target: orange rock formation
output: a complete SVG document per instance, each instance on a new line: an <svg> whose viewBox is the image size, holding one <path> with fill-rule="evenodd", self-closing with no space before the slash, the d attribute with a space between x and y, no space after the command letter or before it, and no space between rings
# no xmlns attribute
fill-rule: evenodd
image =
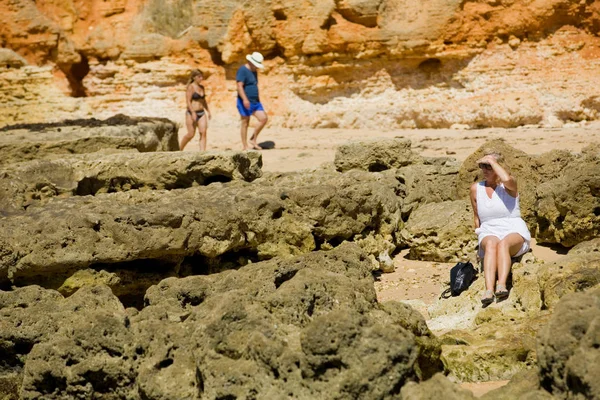
<svg viewBox="0 0 600 400"><path fill-rule="evenodd" d="M132 115L165 117L183 122L184 87L190 68L200 67L208 77L206 84L216 124L236 124L234 74L248 52L259 49L268 59L261 80L262 99L276 124L293 127L348 127L377 129L402 127L497 126L505 127L532 124L551 126L599 118L600 98L594 88L600 87L600 2L588 0L432 0L424 3L407 0L236 1L216 0L11 0L0 3L0 125L18 122L39 122L82 117L105 117L120 112Z"/></svg>

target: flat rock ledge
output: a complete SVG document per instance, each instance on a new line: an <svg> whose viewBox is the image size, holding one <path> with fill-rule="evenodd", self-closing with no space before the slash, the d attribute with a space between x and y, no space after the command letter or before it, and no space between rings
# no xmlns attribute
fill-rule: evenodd
<svg viewBox="0 0 600 400"><path fill-rule="evenodd" d="M39 159L61 158L69 155L91 153L101 151L134 151L138 152L169 151L179 150L178 139L178 129L176 123L164 118L136 118L119 114L105 120L90 119L70 120L58 123L46 124L25 124L6 126L0 129L0 165Z"/></svg>
<svg viewBox="0 0 600 400"><path fill-rule="evenodd" d="M0 215L23 211L31 205L40 205L56 197L62 198L134 190L169 190L209 184L213 182L227 182L233 180L253 181L262 175L262 155L257 152L160 152L154 153L87 154L54 160L39 160L7 165L0 168Z"/></svg>
<svg viewBox="0 0 600 400"><path fill-rule="evenodd" d="M0 218L0 229L3 233L0 243L0 284L18 286L35 283L57 289L69 275L80 269L115 267L147 272L162 268L170 274L185 265L199 273L211 272L210 266L223 262L222 257L259 260L282 256L287 257L320 249L330 249L345 241L357 242L374 255L393 250L397 241L394 235L402 224L400 216L402 200L396 194L398 182L393 176L357 171L341 174L334 171L323 171L310 174L288 174L282 177L265 177L250 183L239 181L212 184L181 190L132 191L55 199L42 206L29 206L25 212Z"/></svg>

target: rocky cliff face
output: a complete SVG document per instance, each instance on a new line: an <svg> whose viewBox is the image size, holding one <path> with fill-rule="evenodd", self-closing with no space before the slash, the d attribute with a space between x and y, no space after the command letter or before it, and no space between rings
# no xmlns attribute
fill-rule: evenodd
<svg viewBox="0 0 600 400"><path fill-rule="evenodd" d="M460 124L472 127L536 124L559 126L566 122L596 119L600 114L600 100L591 88L598 87L600 62L600 4L595 1L553 0L481 0L477 1L433 0L422 4L406 0L335 0L296 2L288 0L267 1L121 0L42 0L38 1L12 0L0 5L0 124L49 121L78 117L106 117L120 111L132 115L166 117L183 122L184 87L190 68L200 67L207 76L206 86L217 124L234 124L235 71L249 51L259 50L267 57L266 68L261 76L262 98L276 124L294 127L353 127L357 128L444 127Z"/></svg>

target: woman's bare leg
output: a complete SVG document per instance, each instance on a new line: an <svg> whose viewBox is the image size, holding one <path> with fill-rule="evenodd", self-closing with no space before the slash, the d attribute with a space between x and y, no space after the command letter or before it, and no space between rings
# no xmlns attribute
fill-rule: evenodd
<svg viewBox="0 0 600 400"><path fill-rule="evenodd" d="M259 110L254 113L254 115L258 120L258 124L255 128L253 134L250 139L251 148L252 147L256 149L261 149L258 145L257 139L259 134L262 130L268 121L268 116L265 111Z"/></svg>
<svg viewBox="0 0 600 400"><path fill-rule="evenodd" d="M486 290L494 291L496 282L497 268L497 257L498 251L497 246L500 241L497 237L493 236L487 236L482 240L481 245L483 248L485 253L483 262L484 266L484 270L485 282Z"/></svg>
<svg viewBox="0 0 600 400"><path fill-rule="evenodd" d="M194 136L195 133L196 125L190 114L186 112L186 121L187 133L182 139L179 147L182 152L183 150L187 144L191 141Z"/></svg>
<svg viewBox="0 0 600 400"><path fill-rule="evenodd" d="M524 239L519 233L512 233L508 235L497 244L497 249L498 285L506 286L507 279L511 269L512 262L511 257L518 253L524 243Z"/></svg>
<svg viewBox="0 0 600 400"><path fill-rule="evenodd" d="M206 150L207 142L207 129L208 125L207 118L208 118L206 114L204 114L198 121L197 123L200 136L199 140L200 146L200 151L204 151Z"/></svg>

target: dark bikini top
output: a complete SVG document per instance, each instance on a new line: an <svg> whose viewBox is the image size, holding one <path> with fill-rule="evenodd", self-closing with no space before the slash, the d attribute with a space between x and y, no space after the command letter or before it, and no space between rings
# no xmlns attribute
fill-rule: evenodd
<svg viewBox="0 0 600 400"><path fill-rule="evenodd" d="M199 93L195 92L192 95L192 100L200 100L205 98L205 95L200 95Z"/></svg>

